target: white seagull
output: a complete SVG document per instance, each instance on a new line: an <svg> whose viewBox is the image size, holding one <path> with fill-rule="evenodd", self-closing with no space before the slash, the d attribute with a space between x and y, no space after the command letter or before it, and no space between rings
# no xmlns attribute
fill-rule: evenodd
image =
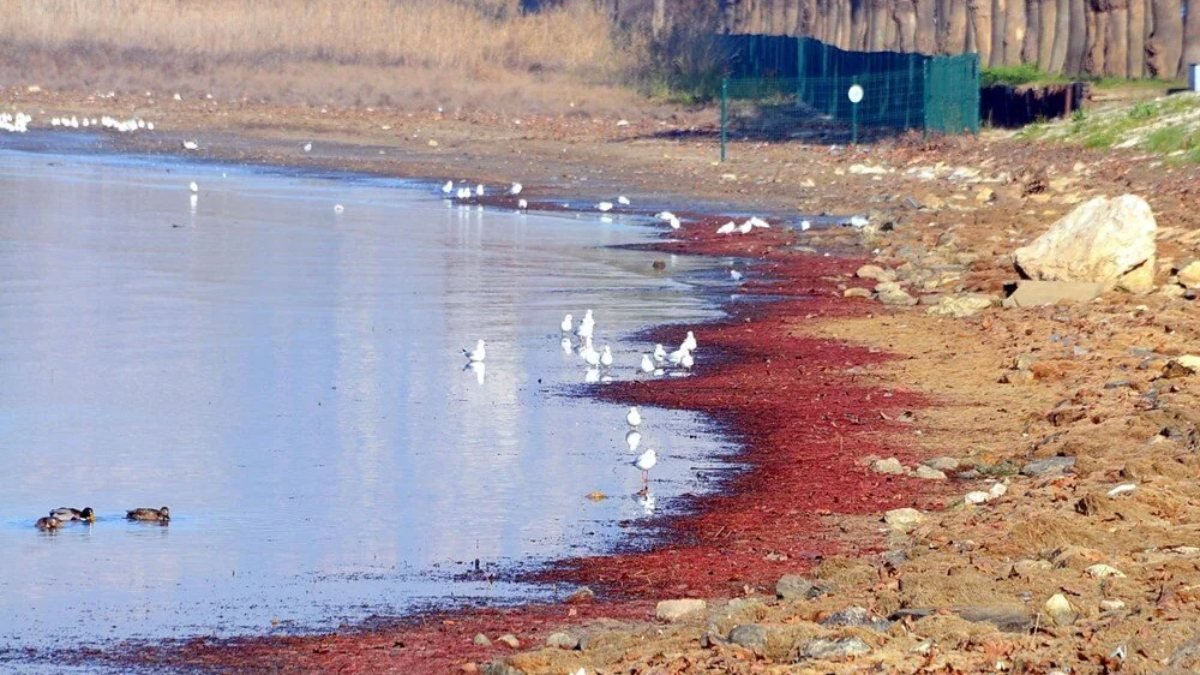
<svg viewBox="0 0 1200 675"><path fill-rule="evenodd" d="M690 370L694 364L694 358L690 352L686 352L681 359L679 365L686 369Z"/></svg>
<svg viewBox="0 0 1200 675"><path fill-rule="evenodd" d="M560 325L561 332L568 333L572 332L573 322L573 317L571 313L567 313L564 317Z"/></svg>
<svg viewBox="0 0 1200 675"><path fill-rule="evenodd" d="M523 211L528 209L528 202L523 198L518 200L518 209Z"/></svg>
<svg viewBox="0 0 1200 675"><path fill-rule="evenodd" d="M344 206L340 203L333 206L335 214L340 214L344 212Z"/></svg>
<svg viewBox="0 0 1200 675"><path fill-rule="evenodd" d="M463 353L471 363L476 363L483 362L486 357L485 341L483 339L479 339L476 344L475 348L472 350L463 349Z"/></svg>
<svg viewBox="0 0 1200 675"><path fill-rule="evenodd" d="M748 234L753 230L753 225L750 221L746 221L737 227L736 231L741 234Z"/></svg>
<svg viewBox="0 0 1200 675"><path fill-rule="evenodd" d="M631 204L630 200L626 196L622 195L617 197L617 203L624 206L627 206Z"/></svg>
<svg viewBox="0 0 1200 675"><path fill-rule="evenodd" d="M633 406L629 408L626 416L626 420L629 426L636 428L642 423L642 418L637 406Z"/></svg>
<svg viewBox="0 0 1200 675"><path fill-rule="evenodd" d="M611 366L614 360L613 355L609 346L605 344L599 358L600 364L606 368Z"/></svg>
<svg viewBox="0 0 1200 675"><path fill-rule="evenodd" d="M653 356L656 361L661 363L666 359L667 355L664 347L661 343L656 345L653 352Z"/></svg>
<svg viewBox="0 0 1200 675"><path fill-rule="evenodd" d="M668 356L669 363L679 366L686 357L690 356L690 350L685 347L687 346L681 346L678 350L671 352Z"/></svg>
<svg viewBox="0 0 1200 675"><path fill-rule="evenodd" d="M655 365L649 354L643 354L640 363L640 369L643 373L650 374L655 370Z"/></svg>
<svg viewBox="0 0 1200 675"><path fill-rule="evenodd" d="M585 384L593 384L601 381L599 368L591 367L585 372Z"/></svg>
<svg viewBox="0 0 1200 675"><path fill-rule="evenodd" d="M513 182L510 188L509 193L514 196L518 195L522 192L523 188L522 184L518 182Z"/></svg>
<svg viewBox="0 0 1200 675"><path fill-rule="evenodd" d="M732 281L736 282L743 281L744 275L738 271L734 269L730 269L730 277Z"/></svg>
<svg viewBox="0 0 1200 675"><path fill-rule="evenodd" d="M582 349L581 347L580 354L588 365L594 367L600 365L601 354L594 349L591 339L587 338Z"/></svg>
<svg viewBox="0 0 1200 675"><path fill-rule="evenodd" d="M596 204L595 207L598 210L602 212L607 212L613 210L613 205L611 202L603 201Z"/></svg>
<svg viewBox="0 0 1200 675"><path fill-rule="evenodd" d="M447 195L451 194L454 190L454 184L451 179L444 184L441 189L442 193Z"/></svg>
<svg viewBox="0 0 1200 675"><path fill-rule="evenodd" d="M193 193L198 193L199 189L198 185L195 181L191 181L189 184L189 190Z"/></svg>
<svg viewBox="0 0 1200 675"><path fill-rule="evenodd" d="M658 213L655 217L663 221L664 222L668 222L676 218L675 214L669 211L663 211Z"/></svg>
<svg viewBox="0 0 1200 675"><path fill-rule="evenodd" d="M813 226L809 220L802 220L799 225L801 231L808 231Z"/></svg>
<svg viewBox="0 0 1200 675"><path fill-rule="evenodd" d="M312 148L312 143L310 142L306 142L303 147L303 152L307 153L311 152Z"/></svg>
<svg viewBox="0 0 1200 675"><path fill-rule="evenodd" d="M679 219L675 217L673 217L667 221L670 226L673 230L677 230L681 228L681 223Z"/></svg>
<svg viewBox="0 0 1200 675"><path fill-rule="evenodd" d="M571 340L569 337L563 337L560 342L560 346L565 354L569 355L573 353L573 348Z"/></svg>
<svg viewBox="0 0 1200 675"><path fill-rule="evenodd" d="M734 232L737 227L736 222L730 221L720 226L716 231L716 233L722 235L730 235Z"/></svg>
<svg viewBox="0 0 1200 675"><path fill-rule="evenodd" d="M475 194L480 197L484 196L485 192L485 188L482 184L478 184L475 190Z"/></svg>
<svg viewBox="0 0 1200 675"><path fill-rule="evenodd" d="M751 218L746 222L749 222L753 227L758 228L771 228L770 224L766 221L756 216Z"/></svg>
<svg viewBox="0 0 1200 675"><path fill-rule="evenodd" d="M592 338L595 323L592 310L591 309L587 309L583 318L580 322L577 332L577 335L584 338Z"/></svg>
<svg viewBox="0 0 1200 675"><path fill-rule="evenodd" d="M693 331L688 330L684 340L681 344L681 348L685 349L688 351L693 351L697 349L697 342L693 332Z"/></svg>
<svg viewBox="0 0 1200 675"><path fill-rule="evenodd" d="M642 439L641 433L635 429L630 429L625 436L625 440L630 452L635 452L638 448Z"/></svg>
<svg viewBox="0 0 1200 675"><path fill-rule="evenodd" d="M651 448L646 451L637 457L637 459L633 462L634 466L642 471L643 478L643 482L648 482L649 471L657 464L657 458L655 450Z"/></svg>
<svg viewBox="0 0 1200 675"><path fill-rule="evenodd" d="M198 145L197 141L193 140L186 140L182 142L182 147L186 150L198 150Z"/></svg>

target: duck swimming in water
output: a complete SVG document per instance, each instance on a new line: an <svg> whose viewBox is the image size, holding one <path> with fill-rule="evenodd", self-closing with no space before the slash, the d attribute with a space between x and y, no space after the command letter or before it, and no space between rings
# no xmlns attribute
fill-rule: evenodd
<svg viewBox="0 0 1200 675"><path fill-rule="evenodd" d="M38 519L35 523L36 528L43 531L56 531L61 525L61 521L54 517L47 516Z"/></svg>
<svg viewBox="0 0 1200 675"><path fill-rule="evenodd" d="M62 522L79 521L94 522L96 518L94 511L91 507L86 507L82 510L68 507L61 507L50 511L50 516Z"/></svg>
<svg viewBox="0 0 1200 675"><path fill-rule="evenodd" d="M155 522L165 523L170 521L170 516L168 507L164 506L159 509L147 508L137 508L127 511L126 517L129 520Z"/></svg>

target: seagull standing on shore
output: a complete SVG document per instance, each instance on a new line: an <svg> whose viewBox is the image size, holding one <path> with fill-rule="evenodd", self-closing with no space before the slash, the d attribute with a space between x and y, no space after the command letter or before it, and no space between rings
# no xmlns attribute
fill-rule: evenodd
<svg viewBox="0 0 1200 675"><path fill-rule="evenodd" d="M589 337L585 339L584 347L581 350L581 355L586 363L591 367L595 367L600 364L601 354L594 349L591 338Z"/></svg>
<svg viewBox="0 0 1200 675"><path fill-rule="evenodd" d="M605 345L600 355L599 360L600 364L606 368L611 367L613 363L614 358L609 345Z"/></svg>
<svg viewBox="0 0 1200 675"><path fill-rule="evenodd" d="M695 351L698 345L695 337L693 331L689 330L684 340L681 344L681 348L689 351Z"/></svg>
<svg viewBox="0 0 1200 675"><path fill-rule="evenodd" d="M802 220L799 225L800 231L808 231L813 226L809 220Z"/></svg>
<svg viewBox="0 0 1200 675"><path fill-rule="evenodd" d="M189 190L193 193L198 193L199 189L198 185L195 181L191 181L189 184Z"/></svg>
<svg viewBox="0 0 1200 675"><path fill-rule="evenodd" d="M571 313L567 313L564 317L560 325L561 332L568 333L572 332L573 324L573 317Z"/></svg>
<svg viewBox="0 0 1200 675"><path fill-rule="evenodd" d="M685 358L690 356L690 350L685 347L687 346L682 346L678 349L667 356L670 363L677 366L680 365Z"/></svg>
<svg viewBox="0 0 1200 675"><path fill-rule="evenodd" d="M667 357L667 353L663 345L660 343L656 345L653 354L655 361L660 363L664 361Z"/></svg>
<svg viewBox="0 0 1200 675"><path fill-rule="evenodd" d="M770 224L766 221L756 216L750 218L747 222L751 224L752 227L757 228L771 228Z"/></svg>
<svg viewBox="0 0 1200 675"><path fill-rule="evenodd" d="M472 350L463 349L463 353L471 363L479 363L484 361L486 357L485 340L479 339L476 344L475 348Z"/></svg>
<svg viewBox="0 0 1200 675"><path fill-rule="evenodd" d="M741 234L748 234L753 230L753 225L750 221L746 221L737 227L736 231Z"/></svg>
<svg viewBox="0 0 1200 675"><path fill-rule="evenodd" d="M730 235L734 232L737 227L736 222L730 221L720 226L715 232L720 235Z"/></svg>
<svg viewBox="0 0 1200 675"><path fill-rule="evenodd" d="M442 186L441 190L443 194L450 195L454 190L454 184L452 180L449 180Z"/></svg>
<svg viewBox="0 0 1200 675"><path fill-rule="evenodd" d="M624 206L629 206L631 203L629 199L623 195L617 197L617 203Z"/></svg>
<svg viewBox="0 0 1200 675"><path fill-rule="evenodd" d="M612 210L614 206L611 202L603 201L596 204L596 209L602 212L607 212Z"/></svg>
<svg viewBox="0 0 1200 675"><path fill-rule="evenodd" d="M522 198L518 200L518 210L524 211L528 209L528 201Z"/></svg>
<svg viewBox="0 0 1200 675"><path fill-rule="evenodd" d="M655 369L655 366L649 354L643 354L640 363L640 369L643 373L648 374L652 373Z"/></svg>
<svg viewBox="0 0 1200 675"><path fill-rule="evenodd" d="M570 337L563 337L560 342L560 346L564 353L569 355L573 353L573 346Z"/></svg>
<svg viewBox="0 0 1200 675"><path fill-rule="evenodd" d="M635 428L639 426L643 421L637 406L633 406L629 408L626 416L626 420L629 426Z"/></svg>
<svg viewBox="0 0 1200 675"><path fill-rule="evenodd" d="M307 153L311 152L312 148L312 143L308 142L304 144L303 149L304 152Z"/></svg>
<svg viewBox="0 0 1200 675"><path fill-rule="evenodd" d="M649 471L657 464L657 456L655 450L651 448L646 451L637 457L633 464L642 471L643 483L648 482Z"/></svg>
<svg viewBox="0 0 1200 675"><path fill-rule="evenodd" d="M522 192L523 188L522 184L518 182L513 182L511 186L509 191L510 195L515 196L519 195Z"/></svg>
<svg viewBox="0 0 1200 675"><path fill-rule="evenodd" d="M476 196L483 197L485 193L485 187L481 184L477 184L475 191Z"/></svg>

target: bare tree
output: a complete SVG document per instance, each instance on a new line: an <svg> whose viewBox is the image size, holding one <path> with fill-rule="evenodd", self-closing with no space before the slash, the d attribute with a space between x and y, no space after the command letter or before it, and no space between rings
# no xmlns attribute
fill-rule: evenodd
<svg viewBox="0 0 1200 675"><path fill-rule="evenodd" d="M1174 78L1180 71L1180 61L1182 53L1183 33L1183 22L1181 0L1152 0L1153 20L1153 33L1147 41L1146 47L1147 55L1147 68L1151 76L1162 78Z"/></svg>

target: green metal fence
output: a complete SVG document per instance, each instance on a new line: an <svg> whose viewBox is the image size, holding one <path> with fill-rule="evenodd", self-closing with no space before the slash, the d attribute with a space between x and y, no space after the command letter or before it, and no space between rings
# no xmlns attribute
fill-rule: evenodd
<svg viewBox="0 0 1200 675"><path fill-rule="evenodd" d="M831 121L861 126L943 133L977 133L979 128L979 63L977 55L939 56L889 52L852 52L809 38L754 35L723 35L729 75L724 90L729 99L788 99ZM853 84L863 88L861 102L853 104L846 95Z"/></svg>

